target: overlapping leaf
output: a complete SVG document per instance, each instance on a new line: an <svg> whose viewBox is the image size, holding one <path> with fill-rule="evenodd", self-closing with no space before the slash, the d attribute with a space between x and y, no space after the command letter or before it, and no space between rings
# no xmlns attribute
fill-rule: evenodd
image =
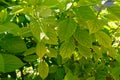
<svg viewBox="0 0 120 80"><path fill-rule="evenodd" d="M102 45L107 48L111 47L112 40L111 39L107 34L101 31L100 31L95 34L96 38L98 41L100 45Z"/></svg>
<svg viewBox="0 0 120 80"><path fill-rule="evenodd" d="M70 19L68 19L61 21L59 24L58 31L58 35L61 41L63 41L70 38L73 34L75 31L77 26L75 22L74 21Z"/></svg>
<svg viewBox="0 0 120 80"><path fill-rule="evenodd" d="M0 54L0 64L1 62L0 68L0 72L10 72L14 71L19 68L23 66L24 64L20 59L13 55L7 54Z"/></svg>
<svg viewBox="0 0 120 80"><path fill-rule="evenodd" d="M75 48L75 47L74 43L72 39L71 39L67 41L66 41L61 45L60 50L60 54L62 57L63 58L68 58L72 55Z"/></svg>
<svg viewBox="0 0 120 80"><path fill-rule="evenodd" d="M48 64L45 62L43 61L39 63L38 67L38 71L41 78L44 79L48 76L49 68Z"/></svg>

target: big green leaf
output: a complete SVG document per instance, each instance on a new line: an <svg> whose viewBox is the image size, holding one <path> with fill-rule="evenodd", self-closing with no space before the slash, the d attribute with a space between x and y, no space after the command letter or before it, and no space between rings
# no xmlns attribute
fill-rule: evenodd
<svg viewBox="0 0 120 80"><path fill-rule="evenodd" d="M1 47L9 52L13 53L17 53L24 52L27 48L25 43L21 38L16 36L17 37L12 36L10 37L9 35L7 36L1 40L0 41L0 45Z"/></svg>
<svg viewBox="0 0 120 80"><path fill-rule="evenodd" d="M44 79L48 76L49 68L48 64L45 62L43 61L39 63L38 67L38 71L41 78Z"/></svg>
<svg viewBox="0 0 120 80"><path fill-rule="evenodd" d="M46 47L44 43L41 42L37 44L36 50L36 54L41 58L47 53L47 51Z"/></svg>
<svg viewBox="0 0 120 80"><path fill-rule="evenodd" d="M73 20L69 19L68 19L61 21L59 24L58 31L58 35L61 41L63 41L70 38L73 34L75 32L77 24L76 26L76 24Z"/></svg>
<svg viewBox="0 0 120 80"><path fill-rule="evenodd" d="M21 32L19 26L14 23L10 22L6 22L6 23L0 25L0 33L5 33L6 32L10 33L14 35L20 35Z"/></svg>
<svg viewBox="0 0 120 80"><path fill-rule="evenodd" d="M72 55L75 48L75 46L72 38L70 39L67 41L66 41L61 45L60 50L60 54L62 57L63 58L68 58Z"/></svg>
<svg viewBox="0 0 120 80"><path fill-rule="evenodd" d="M101 31L100 31L95 34L96 38L98 41L100 45L102 45L107 48L111 47L112 40L111 39L107 34Z"/></svg>
<svg viewBox="0 0 120 80"><path fill-rule="evenodd" d="M79 43L80 44L87 47L91 47L92 45L91 37L88 31L83 29L82 31L79 27L76 31L74 37L75 35L75 38Z"/></svg>
<svg viewBox="0 0 120 80"><path fill-rule="evenodd" d="M19 68L23 66L24 64L20 59L13 55L7 54L0 54L0 65L1 63L0 68L0 72L9 72L14 71Z"/></svg>

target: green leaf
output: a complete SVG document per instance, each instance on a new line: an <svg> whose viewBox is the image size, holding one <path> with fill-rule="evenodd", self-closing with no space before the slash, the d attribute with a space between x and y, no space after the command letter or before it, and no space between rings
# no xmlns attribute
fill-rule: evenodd
<svg viewBox="0 0 120 80"><path fill-rule="evenodd" d="M41 42L40 41L37 45L36 49L36 53L41 59L47 52L47 50L45 44Z"/></svg>
<svg viewBox="0 0 120 80"><path fill-rule="evenodd" d="M43 3L43 5L49 6L50 7L54 6L58 4L58 0L45 0Z"/></svg>
<svg viewBox="0 0 120 80"><path fill-rule="evenodd" d="M0 25L0 34L3 33L7 32L17 36L18 34L19 36L21 32L19 26L14 23L10 22L6 22L6 23Z"/></svg>
<svg viewBox="0 0 120 80"><path fill-rule="evenodd" d="M90 48L92 45L91 37L88 31L84 29L82 31L79 27L76 31L74 37L75 35L75 38L79 43L80 44L82 45Z"/></svg>
<svg viewBox="0 0 120 80"><path fill-rule="evenodd" d="M36 21L32 21L30 24L30 28L33 35L38 41L42 41L40 40L43 39L42 34L41 36L42 31L41 31L39 23Z"/></svg>
<svg viewBox="0 0 120 80"><path fill-rule="evenodd" d="M1 63L0 68L0 72L4 72L5 65L4 64L4 59L1 53L0 56L0 65Z"/></svg>
<svg viewBox="0 0 120 80"><path fill-rule="evenodd" d="M120 19L120 13L119 9L120 11L120 6L119 5L115 5L111 7L110 7L107 9L108 11L119 19Z"/></svg>
<svg viewBox="0 0 120 80"><path fill-rule="evenodd" d="M94 0L80 0L78 3L79 6L92 6L97 4L101 2L101 0L96 0L98 1Z"/></svg>
<svg viewBox="0 0 120 80"><path fill-rule="evenodd" d="M85 46L79 45L78 48L79 53L83 56L85 57L89 57L90 55L90 48L89 48Z"/></svg>
<svg viewBox="0 0 120 80"><path fill-rule="evenodd" d="M17 53L24 52L27 48L25 43L21 38L16 36L16 37L11 36L13 37L8 37L9 35L1 40L0 41L0 45L1 47L9 52L13 53Z"/></svg>
<svg viewBox="0 0 120 80"><path fill-rule="evenodd" d="M68 58L72 55L75 48L75 46L72 38L71 38L67 41L66 41L61 45L60 50L60 54L62 57L63 58Z"/></svg>
<svg viewBox="0 0 120 80"><path fill-rule="evenodd" d="M18 69L24 65L24 64L20 59L13 55L7 54L0 54L0 60L1 58L0 63L1 63L0 68L0 72L5 72L3 73L7 72L11 72L16 70L17 69Z"/></svg>
<svg viewBox="0 0 120 80"><path fill-rule="evenodd" d="M62 56L61 55L57 55L57 64L60 65L62 64Z"/></svg>
<svg viewBox="0 0 120 80"><path fill-rule="evenodd" d="M103 20L99 20L95 19L96 20L91 20L87 22L89 31L90 34L95 33L102 29L102 28L106 23L107 22Z"/></svg>
<svg viewBox="0 0 120 80"><path fill-rule="evenodd" d="M45 38L42 40L46 43L51 44L57 44L58 42L57 43L58 40L57 35L54 29L53 29L49 27L49 30L45 31L47 32L45 33L47 38Z"/></svg>
<svg viewBox="0 0 120 80"><path fill-rule="evenodd" d="M119 74L120 76L120 67L117 66L117 67L111 69L112 73L112 77L113 76L115 80L119 80L120 79Z"/></svg>
<svg viewBox="0 0 120 80"><path fill-rule="evenodd" d="M56 52L58 51L52 48L48 48L48 53L46 54L50 57L55 57L56 58L58 53Z"/></svg>
<svg viewBox="0 0 120 80"><path fill-rule="evenodd" d="M65 73L65 72L64 68L58 68L56 73L55 76L55 80L63 80Z"/></svg>
<svg viewBox="0 0 120 80"><path fill-rule="evenodd" d="M74 77L71 71L70 72L69 70L65 76L64 80L74 80Z"/></svg>
<svg viewBox="0 0 120 80"><path fill-rule="evenodd" d="M107 48L111 47L112 40L111 39L107 34L102 31L100 31L96 33L95 36L98 41L100 45L102 45Z"/></svg>
<svg viewBox="0 0 120 80"><path fill-rule="evenodd" d="M58 66L56 65L51 65L49 68L49 73L55 73L57 70Z"/></svg>
<svg viewBox="0 0 120 80"><path fill-rule="evenodd" d="M43 61L39 63L38 67L38 71L41 78L44 79L48 76L49 68L48 64L45 62Z"/></svg>
<svg viewBox="0 0 120 80"><path fill-rule="evenodd" d="M86 80L95 80L95 77L90 77Z"/></svg>
<svg viewBox="0 0 120 80"><path fill-rule="evenodd" d="M96 19L96 16L89 6L79 6L81 7L74 8L74 11L78 19L85 21L90 20Z"/></svg>
<svg viewBox="0 0 120 80"><path fill-rule="evenodd" d="M68 19L61 21L59 24L58 31L58 35L61 41L67 40L68 39L72 36L75 31L77 26L75 22L74 21L70 19Z"/></svg>
<svg viewBox="0 0 120 80"><path fill-rule="evenodd" d="M2 23L6 20L7 16L7 9L3 9L5 10L1 10L0 15L0 23Z"/></svg>
<svg viewBox="0 0 120 80"><path fill-rule="evenodd" d="M35 53L36 52L35 47L33 47L28 49L24 52L24 56L30 55Z"/></svg>
<svg viewBox="0 0 120 80"><path fill-rule="evenodd" d="M20 27L21 33L20 35L23 37L28 37L32 36L32 31L31 33L30 27L22 27L21 29Z"/></svg>
<svg viewBox="0 0 120 80"><path fill-rule="evenodd" d="M49 8L45 6L43 6L39 8L39 16L44 17L48 17L52 15L52 10Z"/></svg>
<svg viewBox="0 0 120 80"><path fill-rule="evenodd" d="M28 62L31 62L37 60L38 56L36 55L30 55L26 56L22 59Z"/></svg>

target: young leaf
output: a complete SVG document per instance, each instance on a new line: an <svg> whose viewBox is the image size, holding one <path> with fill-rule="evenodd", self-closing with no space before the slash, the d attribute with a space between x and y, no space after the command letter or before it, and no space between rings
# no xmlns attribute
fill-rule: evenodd
<svg viewBox="0 0 120 80"><path fill-rule="evenodd" d="M68 39L72 36L75 31L77 26L75 22L74 21L70 19L68 19L61 21L59 24L58 31L58 35L61 41L67 40Z"/></svg>
<svg viewBox="0 0 120 80"><path fill-rule="evenodd" d="M41 42L37 44L36 50L36 54L41 58L47 53L47 51L46 47L44 43Z"/></svg>
<svg viewBox="0 0 120 80"><path fill-rule="evenodd" d="M38 71L41 78L44 79L48 76L49 68L48 64L44 61L43 61L39 63L38 67Z"/></svg>

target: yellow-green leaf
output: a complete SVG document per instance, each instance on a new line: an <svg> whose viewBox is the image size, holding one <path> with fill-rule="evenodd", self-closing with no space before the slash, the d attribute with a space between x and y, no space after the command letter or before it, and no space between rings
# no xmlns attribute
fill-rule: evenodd
<svg viewBox="0 0 120 80"><path fill-rule="evenodd" d="M75 48L75 47L74 43L72 39L71 39L67 41L66 41L61 45L60 50L60 54L62 57L63 58L67 58L71 56L72 55Z"/></svg>
<svg viewBox="0 0 120 80"><path fill-rule="evenodd" d="M44 43L41 42L37 44L36 50L36 54L41 58L47 53L47 51L46 47Z"/></svg>
<svg viewBox="0 0 120 80"><path fill-rule="evenodd" d="M111 47L112 40L111 39L107 34L102 31L100 31L95 34L96 38L98 41L100 45L102 45L107 48Z"/></svg>
<svg viewBox="0 0 120 80"><path fill-rule="evenodd" d="M49 68L48 64L44 61L43 61L39 63L38 67L38 71L41 78L44 79L48 76Z"/></svg>

